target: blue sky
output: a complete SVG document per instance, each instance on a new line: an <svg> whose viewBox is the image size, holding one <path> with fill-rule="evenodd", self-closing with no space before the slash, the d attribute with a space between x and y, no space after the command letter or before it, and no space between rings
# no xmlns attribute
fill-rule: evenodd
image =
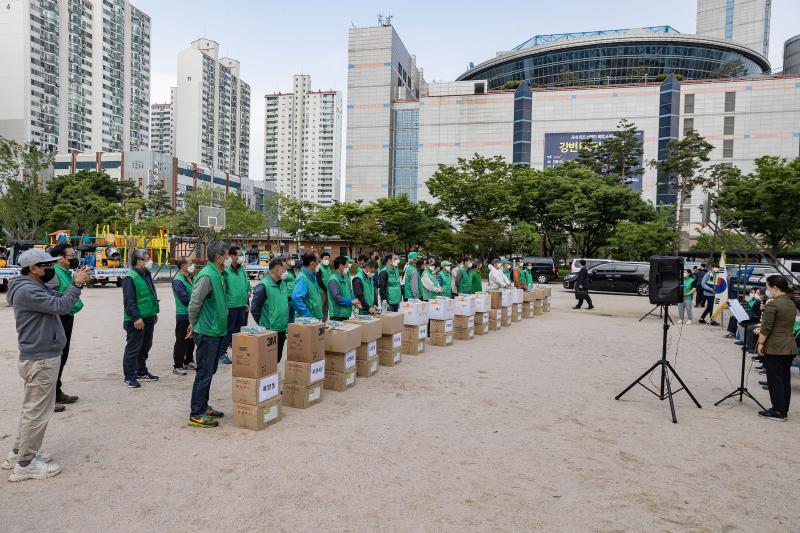
<svg viewBox="0 0 800 533"><path fill-rule="evenodd" d="M394 1L307 1L298 3L251 0L132 0L133 4L150 15L152 20L152 67L151 98L153 102L166 102L169 98L169 87L175 84L177 53L195 39L204 36L220 43L222 55L241 61L242 78L252 86L251 149L251 178L260 179L262 175L263 127L263 93L290 89L292 75L302 73L311 75L313 88L342 90L345 98L347 67L347 33L349 26L375 26L377 13L391 14L397 32L424 71L426 80L452 80L466 69L470 61L478 63L494 56L497 51L509 49L536 34L662 25L669 25L684 33L694 33L696 0L531 0L527 2L415 0ZM800 32L800 0L773 0L770 52L770 60L774 68L781 66L783 41Z"/></svg>

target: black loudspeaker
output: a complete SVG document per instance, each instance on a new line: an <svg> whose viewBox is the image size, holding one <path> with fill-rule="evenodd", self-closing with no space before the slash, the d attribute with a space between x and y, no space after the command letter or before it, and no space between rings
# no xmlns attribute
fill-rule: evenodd
<svg viewBox="0 0 800 533"><path fill-rule="evenodd" d="M650 260L649 283L649 299L652 304L661 305L665 304L676 305L682 302L683 298L682 276L683 266L683 258L672 256L652 256Z"/></svg>

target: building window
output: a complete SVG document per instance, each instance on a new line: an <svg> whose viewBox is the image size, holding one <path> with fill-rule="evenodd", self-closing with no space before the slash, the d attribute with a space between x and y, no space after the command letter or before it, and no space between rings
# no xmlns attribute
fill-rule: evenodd
<svg viewBox="0 0 800 533"><path fill-rule="evenodd" d="M694 113L695 95L693 94L686 94L684 100L684 113Z"/></svg>
<svg viewBox="0 0 800 533"><path fill-rule="evenodd" d="M723 153L722 157L725 158L733 158L733 145L734 141L732 140L723 140Z"/></svg>
<svg viewBox="0 0 800 533"><path fill-rule="evenodd" d="M689 131L694 130L694 122L693 118L685 118L684 121L684 132L683 130L684 137Z"/></svg>
<svg viewBox="0 0 800 533"><path fill-rule="evenodd" d="M724 126L723 135L734 135L734 116L725 116L724 119Z"/></svg>
<svg viewBox="0 0 800 533"><path fill-rule="evenodd" d="M724 112L734 112L735 110L736 92L726 92L725 97Z"/></svg>
<svg viewBox="0 0 800 533"><path fill-rule="evenodd" d="M725 34L725 39L733 39L734 10L734 6L735 0L726 0L726 11Z"/></svg>

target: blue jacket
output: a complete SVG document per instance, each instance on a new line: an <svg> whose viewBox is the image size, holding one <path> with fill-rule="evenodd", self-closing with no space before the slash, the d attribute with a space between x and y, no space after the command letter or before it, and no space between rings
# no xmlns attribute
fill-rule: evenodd
<svg viewBox="0 0 800 533"><path fill-rule="evenodd" d="M307 280L308 278L302 273L306 271L312 279L316 279L315 273L310 272L307 268L303 267L301 269L301 275L297 276L292 294L292 304L295 310L296 315L300 317L311 317L311 314L305 302L305 298L308 291Z"/></svg>
<svg viewBox="0 0 800 533"><path fill-rule="evenodd" d="M712 281L711 278L714 274L711 272L706 272L702 279L701 284L702 289L705 296L715 296L715 288L709 284L709 281Z"/></svg>

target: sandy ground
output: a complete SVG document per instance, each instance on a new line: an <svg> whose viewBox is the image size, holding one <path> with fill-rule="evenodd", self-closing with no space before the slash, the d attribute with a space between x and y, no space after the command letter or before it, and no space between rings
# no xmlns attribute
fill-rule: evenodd
<svg viewBox="0 0 800 533"><path fill-rule="evenodd" d="M114 287L85 290L86 307L76 319L71 359L65 377L65 392L79 395L81 401L51 419L44 448L54 453L64 472L54 479L14 484L0 480L0 529L7 531L209 531L217 530L462 531L797 531L800 526L797 502L800 415L782 424L759 419L755 404L729 401L716 408L713 403L738 385L739 351L716 329L696 325L670 329L670 359L678 352L677 369L704 407L697 410L683 392L677 397L678 425L671 424L668 406L638 386L619 402L613 397L660 356L661 323L652 317L639 324L636 320L651 307L645 298L623 295L596 295L596 311L574 311L572 296L554 285L553 312L481 338L413 356L342 393L324 391L324 402L307 410L286 409L284 420L260 433L235 428L227 417L216 431L186 427L192 377L172 376L173 306L169 286L159 286L162 309L149 369L163 378L136 391L122 387L121 293ZM21 396L13 316L3 297L0 309L0 449L12 447ZM212 388L212 405L230 412L230 367L221 366ZM769 403L754 371L749 378L757 398Z"/></svg>

